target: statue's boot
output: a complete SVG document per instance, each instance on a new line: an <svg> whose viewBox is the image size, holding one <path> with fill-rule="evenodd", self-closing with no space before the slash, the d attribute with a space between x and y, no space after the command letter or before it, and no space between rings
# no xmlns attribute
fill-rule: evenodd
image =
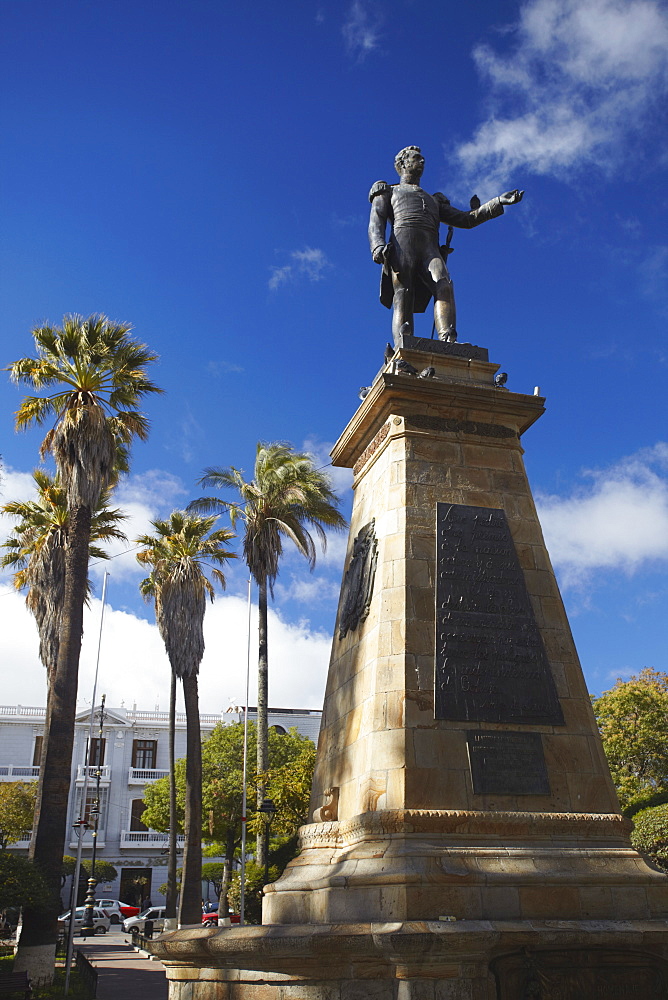
<svg viewBox="0 0 668 1000"><path fill-rule="evenodd" d="M444 342L453 343L457 341L457 331L452 327L448 327L446 330L438 331L438 339Z"/></svg>

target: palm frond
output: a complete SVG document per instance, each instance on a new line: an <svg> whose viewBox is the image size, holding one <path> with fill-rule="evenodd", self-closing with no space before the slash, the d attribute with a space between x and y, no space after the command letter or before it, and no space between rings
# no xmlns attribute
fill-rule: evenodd
<svg viewBox="0 0 668 1000"><path fill-rule="evenodd" d="M236 490L240 503L235 505L211 496L201 497L190 504L188 509L200 512L216 511L227 505L233 527L240 518L245 524L243 543L244 557L255 582L267 581L272 592L283 551L282 537L290 539L307 559L312 570L316 564L316 549L311 531L325 550L327 536L325 529L344 530L347 522L338 509L340 502L327 476L313 467L313 458L307 454L295 452L289 444L258 442L253 481L244 480L242 472L235 468L207 467L198 483L204 487Z"/></svg>
<svg viewBox="0 0 668 1000"><path fill-rule="evenodd" d="M61 328L45 324L32 330L37 357L20 358L8 368L13 380L29 384L37 390L56 385L58 390L50 396L27 396L16 413L16 426L20 429L52 419L54 424L42 443L42 454L53 453L62 482L67 486L70 505L84 504L95 508L100 491L114 482L120 472L127 471L129 446L134 438L145 439L148 433L148 420L136 407L143 395L162 391L147 377L145 368L158 357L146 347L130 337L131 326L126 323L117 323L98 313L88 317L72 314L64 317Z"/></svg>
<svg viewBox="0 0 668 1000"><path fill-rule="evenodd" d="M198 672L204 650L203 623L206 599L213 599L216 590L206 573L207 568L212 579L224 589L225 583L224 575L218 567L235 556L224 547L234 534L226 529L213 530L218 515L205 517L178 510L171 513L169 520L153 520L155 535L141 535L135 542L142 547L136 556L141 565L151 567L150 575L142 582L140 589L145 598L153 598L156 610L156 618L172 669L177 676L184 677ZM213 561L217 566L208 566Z"/></svg>

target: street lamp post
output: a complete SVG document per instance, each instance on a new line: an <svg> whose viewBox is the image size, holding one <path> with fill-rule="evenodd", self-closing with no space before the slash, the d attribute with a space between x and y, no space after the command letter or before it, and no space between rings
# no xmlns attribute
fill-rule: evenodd
<svg viewBox="0 0 668 1000"><path fill-rule="evenodd" d="M100 815L101 754L103 743L103 726L105 715L105 703L106 695L102 695L100 710L100 723L95 776L96 780L96 796L90 811L90 817L92 821L92 851L90 877L88 881L88 889L85 901L85 907L83 923L81 931L83 937L95 933L94 916L95 894L96 886L95 871L98 831Z"/></svg>
<svg viewBox="0 0 668 1000"><path fill-rule="evenodd" d="M77 839L77 856L70 889L70 899L69 903L70 915L67 938L66 967L64 991L64 997L68 996L72 959L75 922L75 916L77 905L79 878L81 863L82 841L89 826L85 819L79 817L73 826Z"/></svg>
<svg viewBox="0 0 668 1000"><path fill-rule="evenodd" d="M273 800L265 798L257 809L264 814L267 826L267 833L265 841L265 855L264 859L265 871L265 885L269 880L269 845L271 824L277 810Z"/></svg>

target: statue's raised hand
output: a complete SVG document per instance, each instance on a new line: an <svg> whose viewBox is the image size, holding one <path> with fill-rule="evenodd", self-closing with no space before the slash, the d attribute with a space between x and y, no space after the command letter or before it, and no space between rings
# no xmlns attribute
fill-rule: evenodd
<svg viewBox="0 0 668 1000"><path fill-rule="evenodd" d="M525 192L516 189L515 190L499 195L499 200L502 205L509 205L517 203L521 201Z"/></svg>

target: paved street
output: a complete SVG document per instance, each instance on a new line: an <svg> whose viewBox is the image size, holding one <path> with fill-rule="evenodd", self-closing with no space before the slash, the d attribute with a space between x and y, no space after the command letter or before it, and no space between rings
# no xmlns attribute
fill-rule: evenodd
<svg viewBox="0 0 668 1000"><path fill-rule="evenodd" d="M75 949L82 951L95 967L98 973L98 984L97 997L100 1000L167 1000L168 988L163 965L136 952L129 944L130 936L121 931L113 931L107 934L84 940L75 937Z"/></svg>

